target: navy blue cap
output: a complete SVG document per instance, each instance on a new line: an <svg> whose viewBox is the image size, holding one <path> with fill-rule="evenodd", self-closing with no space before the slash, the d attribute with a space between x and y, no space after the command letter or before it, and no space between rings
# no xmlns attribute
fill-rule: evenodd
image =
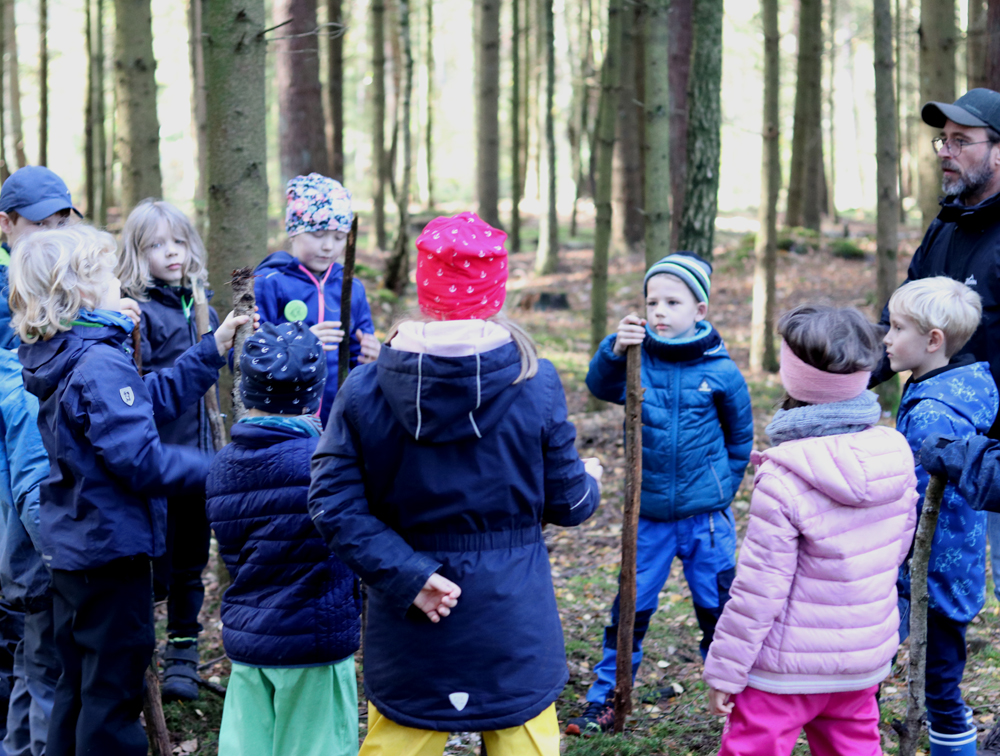
<svg viewBox="0 0 1000 756"><path fill-rule="evenodd" d="M25 166L9 176L0 189L0 212L15 212L32 222L38 222L64 209L70 209L82 218L82 214L73 206L70 193L64 181L54 172L43 166Z"/></svg>
<svg viewBox="0 0 1000 756"><path fill-rule="evenodd" d="M948 119L959 125L971 127L989 127L1000 133L1000 93L986 88L975 88L968 91L952 104L936 102L928 102L922 107L921 115L924 122L935 128L943 128Z"/></svg>
<svg viewBox="0 0 1000 756"><path fill-rule="evenodd" d="M281 324L265 323L253 334L246 339L240 359L240 368L242 372L241 388L245 406L276 414L297 415L318 412L327 374L327 361L320 341L303 322L286 322Z"/></svg>

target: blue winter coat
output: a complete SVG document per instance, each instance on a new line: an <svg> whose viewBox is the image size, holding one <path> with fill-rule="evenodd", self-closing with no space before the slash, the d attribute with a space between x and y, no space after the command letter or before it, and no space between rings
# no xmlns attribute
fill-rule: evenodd
<svg viewBox="0 0 1000 756"><path fill-rule="evenodd" d="M39 509L39 485L49 475L48 457L39 432L37 420L38 400L25 390L21 376L22 367L15 352L0 349L0 478L0 519L3 525L2 542L0 553L0 585L4 598L20 610L28 609L48 592L49 574L42 562L40 552Z"/></svg>
<svg viewBox="0 0 1000 756"><path fill-rule="evenodd" d="M156 425L174 421L188 405L194 404L217 379L218 370L224 363L210 334L176 361L175 367L139 378L125 343L128 336L119 326L76 326L47 340L20 346L19 354L26 388L40 400L39 427L50 460L50 474L41 487L41 536L44 562L52 569L83 570L101 566L117 558L143 554L155 557L165 552L166 496L187 492L202 492L211 458L192 448L161 444Z"/></svg>
<svg viewBox="0 0 1000 756"><path fill-rule="evenodd" d="M537 376L514 385L521 365L517 346L509 344L478 355L447 358L383 348L377 362L354 370L340 391L315 455L309 505L315 523L335 552L370 586L365 648L365 687L368 697L389 720L406 726L439 731L481 731L520 726L554 703L568 678L562 633L541 526L542 521L567 526L585 521L598 505L599 490L579 459L559 377L550 362L540 360ZM411 604L430 575L437 572L458 584L463 592L451 614L435 625Z"/></svg>
<svg viewBox="0 0 1000 756"><path fill-rule="evenodd" d="M739 369L729 357L719 333L703 320L693 338L683 342L671 342L648 335L642 346L641 382L645 390L642 408L643 427L641 516L667 522L728 508L741 484L753 444L753 418L749 392ZM604 338L591 362L586 380L587 386L598 399L624 405L625 401L626 357L614 354L615 334Z"/></svg>
<svg viewBox="0 0 1000 756"><path fill-rule="evenodd" d="M10 350L15 349L21 344L16 332L11 328L11 313L9 305L9 269L7 265L0 265L0 349Z"/></svg>
<svg viewBox="0 0 1000 756"><path fill-rule="evenodd" d="M355 576L329 549L311 521L307 507L311 457L319 440L298 430L239 423L232 427L232 441L215 457L206 485L208 516L219 543L219 551L233 579L222 600L223 640L227 655L235 662L259 667L297 667L330 664L346 658L358 650L360 630L360 593Z"/></svg>
<svg viewBox="0 0 1000 756"><path fill-rule="evenodd" d="M933 371L906 385L898 411L897 428L906 438L916 458L924 439L931 434L941 434L964 439L990 430L1000 405L997 388L987 362L973 362L971 356L964 356L942 369ZM955 486L951 482L945 488L938 522L932 542L928 573L929 606L957 622L969 623L983 606L985 585L986 514L970 508ZM923 497L930 477L918 461L916 468L919 495ZM901 570L900 594L909 597L908 562Z"/></svg>
<svg viewBox="0 0 1000 756"><path fill-rule="evenodd" d="M323 321L339 321L341 313L341 298L343 282L343 265L334 263L322 291L295 257L284 251L278 251L268 256L256 269L255 294L261 322L281 323L289 321L284 311L290 302L297 300L306 304L308 314L303 322L311 326ZM352 282L351 322L349 335L350 363L352 368L357 365L361 347L354 334L360 329L364 333L374 333L374 327L363 284L355 277ZM329 375L320 409L320 418L325 427L338 387L338 350L326 351Z"/></svg>
<svg viewBox="0 0 1000 756"><path fill-rule="evenodd" d="M147 288L148 301L140 303L142 315L140 324L142 363L144 373L155 372L171 367L181 354L201 340L196 327L193 305L189 318L185 316L182 297L193 303L193 296L190 289L157 284ZM215 452L203 399L185 409L177 419L159 427L160 438L165 443L193 446L207 452ZM214 309L209 306L209 321L213 331L219 326L219 318Z"/></svg>

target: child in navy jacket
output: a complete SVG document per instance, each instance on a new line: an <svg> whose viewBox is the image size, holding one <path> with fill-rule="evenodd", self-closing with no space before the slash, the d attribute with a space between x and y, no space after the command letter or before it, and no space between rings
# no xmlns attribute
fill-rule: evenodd
<svg viewBox="0 0 1000 756"><path fill-rule="evenodd" d="M316 413L327 376L326 361L320 342L302 323L266 324L246 342L240 359L242 395L249 414L232 428L232 441L214 460L207 483L208 513L232 580L222 602L223 642L232 665L219 738L219 756L272 755L354 756L358 742L357 682L353 656L359 645L360 592L356 577L328 548L310 518L307 506L311 459L321 430Z"/></svg>
<svg viewBox="0 0 1000 756"><path fill-rule="evenodd" d="M126 344L133 322L119 313L119 281L114 276L117 246L110 235L85 226L35 233L14 246L10 269L12 321L24 345L19 350L27 390L39 398L39 427L49 458L50 474L41 486L40 531L44 561L52 573L56 646L63 671L56 692L46 752L52 756L93 753L139 756L147 751L146 737L139 722L144 674L155 646L149 560L163 553L166 521L165 495L202 489L211 459L194 448L161 444L156 426L174 419L213 385L238 325L247 319L231 317L178 360L174 369L139 378Z"/></svg>
<svg viewBox="0 0 1000 756"><path fill-rule="evenodd" d="M343 266L338 260L342 257L353 219L350 194L339 182L316 173L291 179L287 185L286 231L290 241L290 252L278 251L267 257L256 269L255 294L261 322L305 322L321 341L327 353L329 376L338 375L338 346L349 347L351 367L377 359L380 345L373 333L374 327L363 284L356 278L352 281L351 324L352 333L347 336L341 328L340 318L343 281ZM337 380L329 380L320 405L320 420L325 424L337 390Z"/></svg>
<svg viewBox="0 0 1000 756"><path fill-rule="evenodd" d="M734 362L729 358L719 333L706 321L712 265L689 253L677 253L661 259L645 274L646 319L630 314L621 321L617 334L605 338L592 360L586 381L592 393L600 399L620 404L625 402L626 346L642 344L642 384L645 389L642 411L643 467L637 560L637 593L632 665L634 675L642 659L642 643L675 556L681 558L702 635L700 650L705 657L735 574L736 533L730 506L743 478L753 442L753 421L748 387ZM567 734L607 730L614 721L609 697L615 686L619 603L616 597L604 638L603 658L595 667L597 679L587 694L588 706L582 716L568 721Z"/></svg>
<svg viewBox="0 0 1000 756"><path fill-rule="evenodd" d="M418 239L417 287L421 309L432 322L407 321L400 325L375 364L360 366L344 383L314 457L309 505L314 521L331 547L369 586L369 610L365 641L365 687L369 702L368 733L360 754L402 754L421 741L427 754L444 749L450 731L481 731L490 756L559 755L559 733L554 704L568 678L561 629L541 524L575 525L587 519L599 504L599 464L578 459L559 376L549 362L538 359L528 335L506 320L494 318L503 304L507 277L505 235L470 213L431 221Z"/></svg>

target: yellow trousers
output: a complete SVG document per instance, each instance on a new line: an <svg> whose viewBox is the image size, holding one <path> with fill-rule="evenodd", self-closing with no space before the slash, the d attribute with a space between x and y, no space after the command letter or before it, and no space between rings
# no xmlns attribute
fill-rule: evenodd
<svg viewBox="0 0 1000 756"><path fill-rule="evenodd" d="M378 712L374 705L369 701L368 732L358 756L441 756L448 740L449 733L411 728L393 722ZM481 733L489 756L559 756L560 734L554 703L535 718L520 726Z"/></svg>

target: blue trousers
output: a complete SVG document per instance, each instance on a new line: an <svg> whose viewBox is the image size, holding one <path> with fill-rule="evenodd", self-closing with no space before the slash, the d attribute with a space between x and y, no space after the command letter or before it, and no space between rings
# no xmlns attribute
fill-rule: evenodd
<svg viewBox="0 0 1000 756"><path fill-rule="evenodd" d="M56 654L54 638L52 602L50 598L31 607L24 615L24 636L17 646L14 657L14 681L7 718L7 733L2 744L8 756L42 756L46 750L47 735L60 668Z"/></svg>
<svg viewBox="0 0 1000 756"><path fill-rule="evenodd" d="M994 583L994 593L997 599L1000 600L1000 512L987 512L987 534L990 551L991 564Z"/></svg>
<svg viewBox="0 0 1000 756"><path fill-rule="evenodd" d="M658 596L669 576L674 557L679 557L682 561L685 577L691 590L697 620L702 631L700 650L704 659L714 635L715 626L727 600L735 572L736 532L731 510L702 514L672 522L663 522L640 517L638 525L636 591L636 613L633 637L632 669L633 681L642 659L642 644L652 616L658 606ZM586 700L603 704L615 686L620 597L616 595L611 612L611 624L605 628L603 656L594 669L597 679L588 692Z"/></svg>

